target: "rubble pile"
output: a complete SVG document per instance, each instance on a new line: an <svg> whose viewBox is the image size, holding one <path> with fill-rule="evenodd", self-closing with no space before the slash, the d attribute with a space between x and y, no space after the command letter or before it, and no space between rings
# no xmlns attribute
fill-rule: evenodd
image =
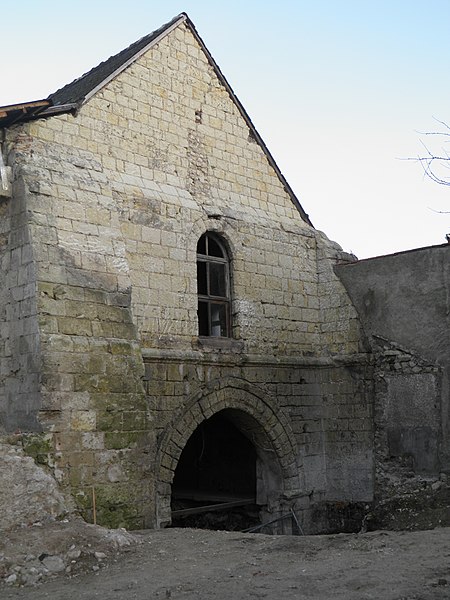
<svg viewBox="0 0 450 600"><path fill-rule="evenodd" d="M87 570L97 571L120 552L136 545L139 541L139 536L133 535L122 529L110 530L87 523L77 516L70 502L64 498L57 483L46 469L36 464L32 458L26 455L18 443L12 444L2 438L0 442L0 570L0 584L19 586L33 586L53 576L62 575L73 576Z"/></svg>
<svg viewBox="0 0 450 600"><path fill-rule="evenodd" d="M34 586L52 577L60 575L73 576L89 571L98 571L112 560L116 560L119 554L136 546L140 541L139 536L131 534L124 530L109 530L98 526L85 523L80 517L44 524L38 522L31 526L12 530L4 533L0 542L0 583L15 586Z"/></svg>
<svg viewBox="0 0 450 600"><path fill-rule="evenodd" d="M416 474L405 465L402 471L397 465L395 469L390 469L388 463L378 464L377 475L380 489L384 490L381 498L376 494L373 511L368 517L368 528L372 530L385 529L401 531L415 531L450 526L450 482L447 474L441 473L439 477L429 477Z"/></svg>
<svg viewBox="0 0 450 600"><path fill-rule="evenodd" d="M12 444L0 439L0 504L2 508L0 516L0 531L5 531L17 527L29 525L37 521L45 522L63 518L74 510L60 491L57 483L51 475L43 468L37 465L33 459L25 454L19 443Z"/></svg>

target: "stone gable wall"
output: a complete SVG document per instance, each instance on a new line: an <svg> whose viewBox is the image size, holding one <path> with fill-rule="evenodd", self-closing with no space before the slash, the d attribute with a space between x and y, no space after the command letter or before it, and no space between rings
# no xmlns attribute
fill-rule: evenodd
<svg viewBox="0 0 450 600"><path fill-rule="evenodd" d="M363 376L354 376L351 356L361 348L356 316L331 267L341 254L338 248L302 220L294 204L189 30L182 23L81 107L77 115L55 116L9 129L6 144L14 164L14 204L26 207L33 250L37 293L33 297L39 317L40 403L33 411L44 431L52 433L52 450L36 448L37 455L50 466L61 483L71 489L80 508L91 519L95 491L99 523L139 527L154 524L159 489L155 461L172 415L188 401L190 388L231 375L259 385L279 402L280 418L291 421L297 446L295 459L317 501L366 500L371 494L370 446L371 442L370 402ZM196 244L207 229L222 235L231 251L233 341L219 346L198 339L196 272ZM334 354L346 355L344 367L332 358ZM351 457L357 456L358 467L352 470ZM306 510L308 504L298 499L298 506ZM195 353L195 366L188 357Z"/></svg>

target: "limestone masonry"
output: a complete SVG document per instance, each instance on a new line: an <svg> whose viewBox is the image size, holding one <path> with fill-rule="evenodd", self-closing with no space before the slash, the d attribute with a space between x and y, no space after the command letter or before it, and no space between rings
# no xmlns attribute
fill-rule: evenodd
<svg viewBox="0 0 450 600"><path fill-rule="evenodd" d="M314 228L187 16L182 15L43 101L0 109L2 182L0 197L0 431L18 436L26 452L51 473L88 521L114 527L159 527L170 523L180 501L251 497L265 522L294 512L306 533L358 527L374 499L375 457L389 447L396 457L417 455L418 469L438 477L443 470L441 417L449 396L442 392L444 364L420 351L406 357L386 332L381 342L376 331L363 331L365 318L334 271L335 264L355 261ZM396 405L379 414L380 368ZM290 531L294 522L285 518L276 524L277 531ZM408 441L401 435L403 418L408 420ZM415 410L424 417L417 432ZM418 444L428 448L425 453L416 450ZM407 400L415 393L412 409Z"/></svg>

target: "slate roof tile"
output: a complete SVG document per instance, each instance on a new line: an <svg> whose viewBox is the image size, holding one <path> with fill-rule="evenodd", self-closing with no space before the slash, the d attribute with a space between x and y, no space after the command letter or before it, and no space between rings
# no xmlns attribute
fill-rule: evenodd
<svg viewBox="0 0 450 600"><path fill-rule="evenodd" d="M48 98L54 105L62 105L74 103L81 103L87 95L118 69L125 64L149 44L183 17L188 17L183 12L170 21L156 30L135 42L125 49L101 63L80 77L51 94Z"/></svg>

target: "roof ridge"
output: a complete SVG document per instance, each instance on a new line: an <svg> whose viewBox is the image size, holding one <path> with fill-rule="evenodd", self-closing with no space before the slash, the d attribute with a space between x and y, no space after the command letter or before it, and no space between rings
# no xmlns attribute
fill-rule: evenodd
<svg viewBox="0 0 450 600"><path fill-rule="evenodd" d="M114 55L103 61L79 77L48 96L47 100L51 101L55 105L62 105L72 103L81 104L88 95L101 84L106 80L114 75L118 71L123 69L138 53L180 21L188 19L187 14L183 12L178 15L162 26L131 44L126 48Z"/></svg>
<svg viewBox="0 0 450 600"><path fill-rule="evenodd" d="M268 148L255 127L244 107L239 100L200 36L186 12L182 12L167 23L149 34L141 38L123 50L104 61L80 77L48 96L46 101L52 105L44 110L23 113L22 109L10 115L6 110L3 116L0 112L0 122L4 115L4 121L9 123L49 116L66 112L76 113L82 104L88 100L149 49L150 45L155 44L183 21L194 36L207 57L208 61L239 111L249 128L249 132L260 146L277 175L285 190L290 197L305 222L313 226L295 194L279 168Z"/></svg>

